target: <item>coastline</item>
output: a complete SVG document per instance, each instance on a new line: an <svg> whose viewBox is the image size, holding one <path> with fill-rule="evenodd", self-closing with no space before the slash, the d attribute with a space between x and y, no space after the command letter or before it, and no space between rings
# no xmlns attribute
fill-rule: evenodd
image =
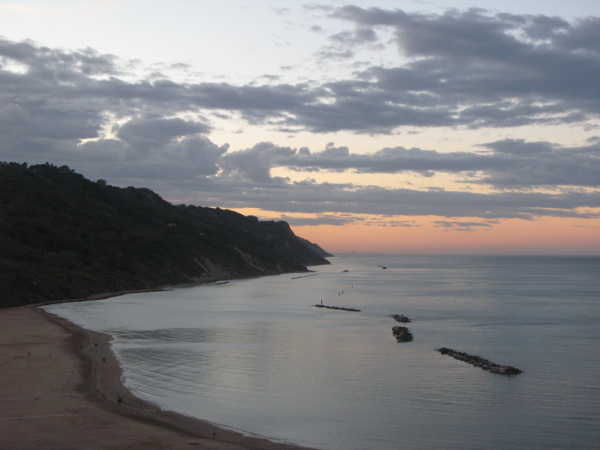
<svg viewBox="0 0 600 450"><path fill-rule="evenodd" d="M121 368L110 347L111 335L85 329L36 306L0 309L0 383L3 387L0 402L0 448L79 448L91 446L97 448L188 448L193 445L205 448L223 448L298 449L302 447L250 436L215 426L209 422L161 409L134 396L121 383ZM122 403L116 401L121 396Z"/></svg>

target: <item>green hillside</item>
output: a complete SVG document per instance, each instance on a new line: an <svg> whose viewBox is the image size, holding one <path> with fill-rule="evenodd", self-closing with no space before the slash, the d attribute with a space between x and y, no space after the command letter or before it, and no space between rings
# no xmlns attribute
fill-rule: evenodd
<svg viewBox="0 0 600 450"><path fill-rule="evenodd" d="M306 270L307 265L327 264L321 249L296 237L286 222L265 222L223 209L169 204L147 188L120 188L107 185L104 181L92 182L65 166L57 167L50 164L30 166L14 163L0 163L0 307L57 300L82 298L103 293L157 288L166 285L263 275Z"/></svg>

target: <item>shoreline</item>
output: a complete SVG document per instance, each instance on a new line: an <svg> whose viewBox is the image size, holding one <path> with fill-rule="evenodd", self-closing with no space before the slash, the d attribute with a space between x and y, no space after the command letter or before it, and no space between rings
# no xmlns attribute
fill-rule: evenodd
<svg viewBox="0 0 600 450"><path fill-rule="evenodd" d="M28 306L33 307L41 307L49 305L65 303L82 302L100 300L136 293L155 292L167 291L181 288L201 286L216 283L226 283L234 281L251 279L297 273L306 273L310 274L294 278L301 278L309 276L313 276L317 274L315 271L308 268L313 266L308 266L306 272L291 272L273 273L258 275L253 275L236 277L232 276L217 276L206 278L199 278L191 282L176 284L167 284L154 288L125 290L121 291L107 292L92 294L88 296L80 298L71 298L38 302L20 306L24 307ZM12 306L13 309L19 306Z"/></svg>
<svg viewBox="0 0 600 450"><path fill-rule="evenodd" d="M302 449L296 445L276 442L219 427L207 421L164 410L133 395L121 382L122 370L110 346L112 335L85 329L36 305L0 309L0 382L4 386L0 406L0 447L7 448L80 448L87 442L98 448L120 447L127 448L187 448L191 445L214 448Z"/></svg>

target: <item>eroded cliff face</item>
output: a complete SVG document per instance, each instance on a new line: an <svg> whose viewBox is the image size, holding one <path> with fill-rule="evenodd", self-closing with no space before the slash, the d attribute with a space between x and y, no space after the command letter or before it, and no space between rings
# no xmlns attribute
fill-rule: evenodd
<svg viewBox="0 0 600 450"><path fill-rule="evenodd" d="M170 204L148 189L131 187L124 189L111 186L102 181L92 182L66 167L56 167L48 164L28 167L24 164L0 163L0 307L64 299L82 298L101 293L155 288L166 285L302 271L309 265L328 264L327 260L295 235L286 222L265 222L224 209Z"/></svg>

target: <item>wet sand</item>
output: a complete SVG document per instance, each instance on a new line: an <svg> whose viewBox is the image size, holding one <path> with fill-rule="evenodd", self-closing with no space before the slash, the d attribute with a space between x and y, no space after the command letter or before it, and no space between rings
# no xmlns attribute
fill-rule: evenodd
<svg viewBox="0 0 600 450"><path fill-rule="evenodd" d="M92 448L134 449L161 448L176 449L187 448L228 449L252 448L271 449L295 449L299 447L247 436L228 430L218 428L209 423L174 413L160 410L155 406L136 398L120 382L121 370L109 346L110 336L84 329L35 307L0 309L0 449L69 449ZM121 396L122 404L117 401Z"/></svg>

